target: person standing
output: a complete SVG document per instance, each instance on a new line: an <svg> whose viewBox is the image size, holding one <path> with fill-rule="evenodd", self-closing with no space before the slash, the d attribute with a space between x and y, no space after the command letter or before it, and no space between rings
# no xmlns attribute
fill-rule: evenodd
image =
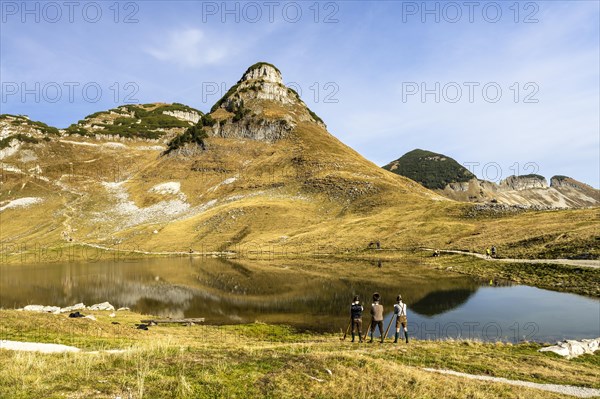
<svg viewBox="0 0 600 399"><path fill-rule="evenodd" d="M370 311L372 318L371 327L370 325L371 334L371 338L369 342L370 343L374 342L373 341L374 334L376 326L377 328L378 326L381 337L381 343L385 342L384 341L383 322L383 307L380 303L380 294L376 292L373 295L373 303Z"/></svg>
<svg viewBox="0 0 600 399"><path fill-rule="evenodd" d="M352 341L350 342L355 342L355 334L358 333L359 343L363 343L362 336L362 313L364 309L359 300L359 296L355 296L351 305L351 312L352 334Z"/></svg>
<svg viewBox="0 0 600 399"><path fill-rule="evenodd" d="M400 331L400 327L403 327L406 343L408 343L407 320L406 305L407 304L403 303L401 295L397 295L397 302L394 306L394 313L396 316L396 328L394 344L398 342Z"/></svg>

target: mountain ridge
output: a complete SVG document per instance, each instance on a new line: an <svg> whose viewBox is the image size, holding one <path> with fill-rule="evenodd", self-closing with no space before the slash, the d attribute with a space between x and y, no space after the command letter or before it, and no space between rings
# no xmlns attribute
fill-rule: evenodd
<svg viewBox="0 0 600 399"><path fill-rule="evenodd" d="M470 205L452 201L405 177L388 172L369 161L328 132L292 92L275 85L275 92L261 81L265 73L276 82L279 77L270 66L260 65L209 114L202 114L197 124L181 116L182 125L163 129L150 119L139 132L134 130L124 136L103 134L107 129L95 129L87 122L81 125L87 134L61 134L36 143L19 142L11 151L0 155L3 179L0 188L0 218L11 223L1 223L0 242L17 245L36 244L46 247L87 246L94 248L133 248L154 253L191 250L216 251L236 251L244 247L268 252L273 248L333 248L353 250L365 249L369 242L379 241L386 247L451 247L465 248L484 245L491 240L510 251L517 240L530 236L522 230L524 224L555 220L542 234L554 237L552 242L532 246L540 254L569 249L570 253L588 253L594 244L590 214L586 212L551 214L535 212L495 217L482 225L472 214ZM157 102L144 111L118 110L111 118L135 118L124 125L131 127L160 107ZM182 141L177 149L164 156L168 143L194 127L203 133L201 146L197 141ZM288 126L281 135L269 135L271 124ZM566 229L571 232L568 238L558 238ZM0 124L3 133L7 127L6 121ZM144 137L155 132L156 138Z"/></svg>
<svg viewBox="0 0 600 399"><path fill-rule="evenodd" d="M487 203L498 203L506 205L525 206L541 209L594 207L600 205L600 191L586 184L566 176L553 176L548 183L545 177L535 174L509 176L497 183L478 178L449 156L419 149L411 151L381 168L410 178L450 199L464 202Z"/></svg>

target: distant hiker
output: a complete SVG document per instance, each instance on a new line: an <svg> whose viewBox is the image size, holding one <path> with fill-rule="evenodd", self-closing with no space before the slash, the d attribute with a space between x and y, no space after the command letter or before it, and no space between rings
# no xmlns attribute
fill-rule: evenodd
<svg viewBox="0 0 600 399"><path fill-rule="evenodd" d="M491 257L491 253L490 248L486 248L486 258L490 258Z"/></svg>
<svg viewBox="0 0 600 399"><path fill-rule="evenodd" d="M372 317L371 326L370 325L371 338L369 342L370 343L374 342L373 341L374 334L376 326L377 328L378 326L381 337L381 343L385 342L384 341L383 324L383 306L379 303L380 299L380 294L376 292L373 295L373 302L372 307L370 312Z"/></svg>
<svg viewBox="0 0 600 399"><path fill-rule="evenodd" d="M394 306L394 313L396 316L396 328L394 344L398 342L399 335L401 326L403 327L406 343L408 343L407 320L406 304L403 303L401 295L397 295L397 302Z"/></svg>
<svg viewBox="0 0 600 399"><path fill-rule="evenodd" d="M381 248L380 241L378 240L374 241L371 241L368 245L368 249L370 249L374 247L378 250L382 249Z"/></svg>
<svg viewBox="0 0 600 399"><path fill-rule="evenodd" d="M491 248L491 255L494 259L496 256L496 248L497 247L493 246Z"/></svg>
<svg viewBox="0 0 600 399"><path fill-rule="evenodd" d="M358 333L359 343L363 343L362 336L362 313L364 309L359 300L359 296L355 296L351 305L351 312L352 334L352 341L350 342L355 342L355 334Z"/></svg>

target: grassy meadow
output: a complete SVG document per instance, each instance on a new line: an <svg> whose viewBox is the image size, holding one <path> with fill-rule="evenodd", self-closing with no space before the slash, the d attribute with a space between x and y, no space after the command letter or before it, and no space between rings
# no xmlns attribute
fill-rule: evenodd
<svg viewBox="0 0 600 399"><path fill-rule="evenodd" d="M566 384L600 389L600 353L567 361L554 354L538 353L539 344L525 343L516 345L467 341L414 341L409 343L359 344L340 340L341 335L303 333L282 325L252 324L233 326L155 326L146 331L134 328L145 316L127 311L118 311L115 318L108 317L108 312L91 312L98 320L70 319L65 315L35 314L4 310L0 314L0 331L2 339L55 343L75 346L86 350L78 353L46 354L0 350L0 397L21 398L147 398L170 397L176 398L255 397L278 398L369 398L380 396L403 398L559 398L563 396L542 391L431 373L422 368L447 369L475 374L544 383ZM121 348L121 353L84 353Z"/></svg>

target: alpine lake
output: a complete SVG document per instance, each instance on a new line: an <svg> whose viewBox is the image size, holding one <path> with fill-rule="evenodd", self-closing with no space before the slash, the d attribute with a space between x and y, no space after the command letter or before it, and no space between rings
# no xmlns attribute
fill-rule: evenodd
<svg viewBox="0 0 600 399"><path fill-rule="evenodd" d="M205 324L218 325L260 322L289 325L303 331L342 333L348 325L350 304L354 294L359 295L364 307L363 330L370 321L369 309L373 292L380 292L385 312L384 327L391 321L396 295L401 294L407 306L409 335L422 339L475 339L485 341L519 342L523 341L552 342L563 339L595 338L600 336L600 300L572 294L550 291L527 286L480 280L459 274L425 268L410 261L298 259L253 260L187 256L183 257L122 260L102 260L85 263L60 262L36 264L0 265L0 307L5 309L20 308L30 304L50 305L64 307L82 302L87 305L108 301L117 308L127 307L134 311L164 318L205 318ZM393 336L393 326L388 335Z"/></svg>

